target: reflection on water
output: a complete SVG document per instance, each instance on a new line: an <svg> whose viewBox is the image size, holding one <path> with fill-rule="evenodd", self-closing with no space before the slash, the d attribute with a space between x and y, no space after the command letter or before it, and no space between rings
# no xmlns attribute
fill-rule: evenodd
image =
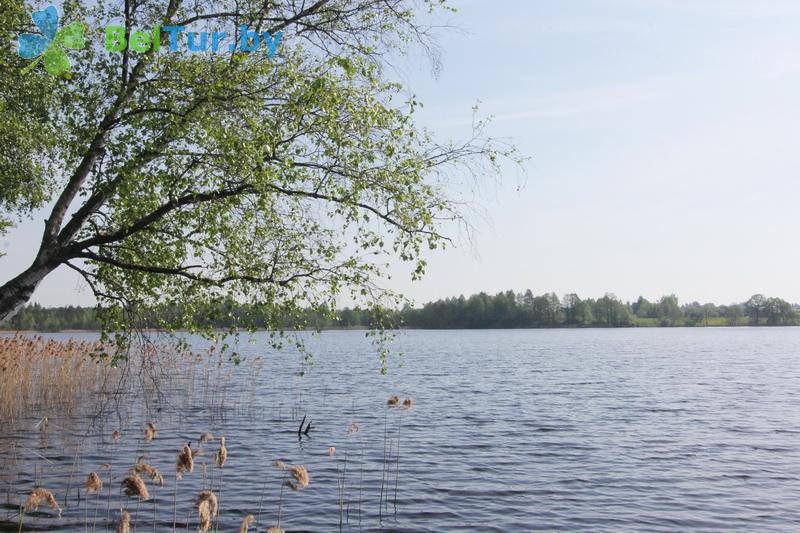
<svg viewBox="0 0 800 533"><path fill-rule="evenodd" d="M50 417L46 432L34 427L46 413L37 413L0 435L1 530L15 531L18 506L37 483L52 489L64 513L60 519L45 506L25 517L24 530L111 531L125 503L138 530L172 531L174 509L179 530L198 530L197 493L210 487L219 498L219 531L236 531L247 514L254 514L258 532L278 522L288 531L364 530L369 531L550 531L695 530L790 531L799 530L800 432L800 328L728 328L718 329L548 330L516 331L410 331L399 336L397 350L403 353L386 377L380 375L378 359L363 332L329 332L308 341L317 362L303 377L298 376L302 355L269 350L261 337L241 348L250 356L239 369L207 362L182 368L159 381L161 396L148 403L141 396L120 398L105 415L95 419L80 411L67 418ZM147 480L151 499L139 504L120 495L121 477L140 458L165 475L164 488ZM272 466L274 460L308 468L310 484L295 492L286 487L288 471ZM197 451L194 470L175 484L175 457L186 442ZM213 465L220 441L198 442L203 431L226 437L228 456L223 469ZM90 471L96 471L105 485L99 494L86 494L83 485ZM387 397L413 398L412 409L387 408ZM146 423L154 422L158 435L150 442L143 438ZM313 425L307 435L297 432L304 417ZM193 338L194 347L201 352L208 346Z"/></svg>

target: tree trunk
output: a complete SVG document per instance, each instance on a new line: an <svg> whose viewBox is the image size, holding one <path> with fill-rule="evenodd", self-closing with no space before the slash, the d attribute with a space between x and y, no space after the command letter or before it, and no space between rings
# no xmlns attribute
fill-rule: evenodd
<svg viewBox="0 0 800 533"><path fill-rule="evenodd" d="M59 263L42 263L35 261L30 267L20 274L0 287L0 324L1 324L12 318L31 298L36 288L43 279L58 266Z"/></svg>

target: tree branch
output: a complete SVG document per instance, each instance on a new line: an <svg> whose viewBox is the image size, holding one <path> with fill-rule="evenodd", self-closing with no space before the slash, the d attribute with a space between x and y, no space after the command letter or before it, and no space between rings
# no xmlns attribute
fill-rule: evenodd
<svg viewBox="0 0 800 533"><path fill-rule="evenodd" d="M172 211L184 206L214 201L242 194L247 191L251 191L252 187L248 185L242 185L232 189L226 189L204 193L191 193L163 204L158 208L130 225L114 232L102 235L98 235L72 244L67 248L73 252L95 246L119 241L144 229L156 222Z"/></svg>
<svg viewBox="0 0 800 533"><path fill-rule="evenodd" d="M217 278L204 276L188 272L189 269L202 268L198 265L193 265L182 267L162 267L154 265L145 265L120 261L116 259L86 251L75 255L74 257L94 261L112 266L121 269L149 273L179 276L197 282L220 287L235 281L242 281L259 284L276 284L280 286L287 286L293 281L306 277L312 277L317 273L331 270L323 268L317 268L310 271L294 274L284 279L276 280L273 276L263 277L242 274L238 274Z"/></svg>
<svg viewBox="0 0 800 533"><path fill-rule="evenodd" d="M111 130L128 102L143 73L146 61L143 57L136 65L130 76L126 76L126 83L99 124L97 131L82 159L55 203L46 222L41 245L37 258L40 262L47 259L43 256L52 251L52 246L59 236L64 218L72 202L92 170L97 160L105 152L105 143ZM180 4L179 0L170 0L165 19L166 23L175 15ZM152 57L153 53L152 47L147 53L145 58Z"/></svg>

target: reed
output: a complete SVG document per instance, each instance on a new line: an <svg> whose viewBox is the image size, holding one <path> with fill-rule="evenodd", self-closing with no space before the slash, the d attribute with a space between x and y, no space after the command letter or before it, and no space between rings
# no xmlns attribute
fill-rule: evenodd
<svg viewBox="0 0 800 533"><path fill-rule="evenodd" d="M72 481L78 462L83 443L77 448L75 453L74 458L67 483L67 488L64 499L64 507L68 506L68 500L70 492L72 485ZM80 498L80 495L77 496Z"/></svg>
<svg viewBox="0 0 800 533"><path fill-rule="evenodd" d="M67 510L64 517L82 519L88 533L88 517L91 513L92 499L94 499L95 515L92 531L99 522L101 531L106 528L111 531L129 531L149 527L150 515L145 503L146 527L138 519L138 511L142 501L152 501L153 530L168 529L168 503L156 505L157 488L165 485L164 475L154 465L160 465L155 452L159 447L147 446L145 442L167 440L167 425L161 426L161 435L157 431L156 422L161 423L160 419L147 423L139 433L135 426L133 431L128 431L128 426L121 417L122 427L112 432L113 426L103 431L102 440L108 448L108 463L89 473L85 478L81 478L81 461L77 457L84 452L79 451L72 463L67 481L67 469L70 464L66 462L58 477L65 485L53 486L64 501L64 489L69 495L70 483L73 489L82 487L87 495L84 510L80 502L76 506L74 498L69 502L71 509L62 501L56 501L54 494L38 486L45 479L52 476L49 472L45 475L48 466L44 463L36 464L41 470L31 477L30 485L37 486L20 508L20 524L24 513L26 521L30 519L29 513L46 504L61 515L61 507ZM178 445L179 451L175 456L175 481L173 495L173 531L177 526L177 516L178 498L181 497L181 512L187 516L181 523L181 530L186 526L188 530L196 527L203 532L213 531L214 527L225 530L245 532L258 530L274 532L282 531L282 495L292 493L310 488L310 473L303 464L288 465L281 461L276 461L272 464L284 473L280 479L280 494L277 524L272 520L259 521L265 491L263 491L257 514L246 514L256 509L246 509L240 513L229 506L224 520L220 518L222 507L229 505L223 497L223 478L228 478L227 494L236 492L235 480L240 479L236 476L225 475L225 467L237 472L243 462L247 464L247 458L239 460L237 453L241 446L234 445L234 455L229 457L226 436L198 431L200 444L215 442L208 451L192 448L192 442ZM400 459L400 442L401 426L398 420L396 450L393 446L395 420L387 420L393 416L401 418L412 409L412 399L392 396L383 404L382 398L376 399L378 406L385 405L384 450L384 468L381 486L381 508L390 498L391 477L394 477L394 499L397 506ZM358 482L358 472L354 471L354 460L358 461L358 452L352 448L352 443L360 447L364 439L360 437L358 441L348 443L332 441L341 447L324 446L311 450L311 457L318 458L325 452L335 464L338 484L338 500L340 528L345 518L350 522L350 506L355 507L356 499L354 483ZM56 438L55 432L64 430L60 425L62 411L57 413L48 411L49 419L40 412L35 413L36 419L41 420L34 430L42 433L41 439L48 441ZM201 484L199 476L181 483L182 495L178 493L178 483L186 474L194 472L196 464L207 464L212 473L219 467L219 479L212 479L210 487L206 481ZM131 449L150 450L134 462L124 462L119 453L123 431ZM216 375L212 364L207 364L208 371L202 376L197 375L197 382L207 381L207 395L223 399L224 392L214 392ZM346 430L346 436L365 435L370 432L361 432L358 422L351 422ZM106 495L104 488L108 494L107 517L98 517L98 509ZM361 454L361 485L364 479L364 450L362 446ZM186 395L182 393L174 406L180 410L180 400L186 401ZM119 466L120 475L112 471L112 463ZM133 364L125 372L136 372L137 365ZM127 398L123 393L118 395L119 401L124 402ZM187 367L198 364L192 360L186 363ZM175 390L185 391L182 382ZM278 480L270 476L268 483L272 484ZM357 498L361 507L361 486ZM177 372L178 379L185 379L183 373ZM202 489L208 489L200 492L195 502L193 497ZM180 368L181 362L175 362L176 368ZM29 430L33 422L27 422ZM395 472L391 472L391 466L395 466ZM108 468L107 476L102 468ZM381 460L379 455L375 463ZM195 511L198 517L195 523ZM315 477L315 484L320 482ZM86 480L82 485L80 479ZM112 505L116 511L111 512ZM6 394L4 389L0 395ZM74 469L75 477L71 477ZM79 491L79 497L84 495Z"/></svg>
<svg viewBox="0 0 800 533"><path fill-rule="evenodd" d="M282 461L276 460L271 463L274 467L285 472L284 480L281 484L278 506L278 510L277 525L267 531L283 531L280 527L282 508L282 504L284 488L289 488L293 491L297 491L308 487L310 483L310 477L308 471L304 465L298 465L288 466ZM293 479L286 479L289 477Z"/></svg>
<svg viewBox="0 0 800 533"><path fill-rule="evenodd" d="M180 474L176 472L174 481L173 504L173 525L172 529L173 533L176 531L177 519L177 493L178 495L177 487L178 481L180 478Z"/></svg>
<svg viewBox="0 0 800 533"><path fill-rule="evenodd" d="M130 469L130 473L140 474L144 474L148 476L152 481L162 487L164 486L164 479L160 472L154 467L148 464L141 462L139 462Z"/></svg>
<svg viewBox="0 0 800 533"><path fill-rule="evenodd" d="M397 438L397 451L395 465L395 475L394 498L394 505L395 515L397 512L397 502L399 481L400 463L400 446L402 421L402 417L398 417ZM403 411L409 411L412 407L412 398L406 398L403 402Z"/></svg>
<svg viewBox="0 0 800 533"><path fill-rule="evenodd" d="M116 532L119 533L130 533L130 515L128 511L122 510L120 520Z"/></svg>
<svg viewBox="0 0 800 533"><path fill-rule="evenodd" d="M75 340L63 341L47 340L40 336L15 335L8 337L0 337L0 422L8 423L39 413L50 413L56 410L60 416L72 414L81 400L93 398L102 391L109 379L120 374L109 362L102 362L94 356L102 352L104 348L100 343ZM39 425L40 431L46 432L49 420L45 416Z"/></svg>
<svg viewBox="0 0 800 533"><path fill-rule="evenodd" d="M158 469L140 460L139 462L129 469L129 472L136 475L143 474L150 478L152 482L160 487L164 487L165 481ZM153 511L154 531L155 529L155 523L157 511L157 502L155 498L152 499L153 507ZM138 503L137 505L137 516L138 514Z"/></svg>
<svg viewBox="0 0 800 533"><path fill-rule="evenodd" d="M133 532L140 526L138 515L141 502L150 500L154 501L153 514L153 531L158 530L155 499L152 495L152 486L163 486L164 478L160 471L140 457L123 475L121 482L117 484L125 498L136 500L136 510L123 507L117 519L105 522L111 530ZM277 459L272 465L283 472L277 523L266 531L281 531L283 491L301 491L310 487L310 473L304 464L289 465ZM197 529L203 533L207 533L220 525L221 506L220 501L221 490L203 490L196 498L194 509L198 516ZM341 450L331 447L327 449L329 457L338 464L340 526L343 526L346 500L346 479L348 467L348 457L347 448L343 446ZM109 470L108 479L101 477L102 470L92 471L87 475L82 486L86 494L95 494L95 527L97 512L97 504L102 497L104 488L109 487L109 502L111 498L112 471L111 464L107 463L100 466ZM42 505L48 505L60 513L61 509L53 493L41 487L37 487L30 494L20 513L27 513L37 510ZM192 472L197 452L191 448L190 442L182 446L176 460L176 502L178 473ZM256 516L248 513L238 525L240 533L256 529ZM89 532L88 519L90 499L87 497L87 508L84 512L85 531ZM227 455L227 442L220 438L220 448L226 451L221 455ZM185 523L188 531L192 521L191 509ZM177 525L175 519L175 503L173 517L173 528ZM258 529L264 532L266 524ZM217 465L221 467L221 461L217 458ZM228 523L227 528L237 528ZM36 478L41 480L41 475L37 474ZM111 455L116 458L116 450ZM22 527L20 518L20 531Z"/></svg>
<svg viewBox="0 0 800 533"><path fill-rule="evenodd" d="M226 441L223 435L220 439L220 446L218 451L214 453L213 458L215 463L218 467L222 468L227 460L228 452L226 445Z"/></svg>
<svg viewBox="0 0 800 533"><path fill-rule="evenodd" d="M121 483L121 487L124 493L129 497L137 499L136 516L134 523L134 532L135 530L135 526L138 521L138 517L139 507L142 501L150 499L150 494L144 482L139 475L133 472L126 476Z"/></svg>
<svg viewBox="0 0 800 533"><path fill-rule="evenodd" d="M399 477L400 451L401 419L397 419L396 439L392 440L390 437L388 427L388 411L392 408L402 406L402 411L411 411L413 403L412 398L406 398L401 402L399 396L393 395L388 398L384 422L384 448L380 495L380 510L379 514L382 520L384 506L388 509L389 490L391 481L391 461L394 456L395 468L394 505L395 515L397 511L397 501ZM396 444L396 452L393 456L392 451Z"/></svg>
<svg viewBox="0 0 800 533"><path fill-rule="evenodd" d="M226 440L225 436L220 436L220 446L218 451L214 453L213 459L217 467L221 469L220 476L219 493L222 498L224 486L223 484L224 472L223 468L228 456L228 450L226 446ZM216 519L217 523L216 529L218 530L219 512Z"/></svg>
<svg viewBox="0 0 800 533"><path fill-rule="evenodd" d="M113 482L113 467L111 463L107 463L103 465L102 464L102 468L108 468L108 481L107 485L108 489L107 494L107 514L106 519L107 523L110 523L111 515L112 484Z"/></svg>
<svg viewBox="0 0 800 533"><path fill-rule="evenodd" d="M176 459L176 465L177 479L182 479L184 473L190 473L194 471L194 453L189 444L187 443L182 448Z"/></svg>
<svg viewBox="0 0 800 533"><path fill-rule="evenodd" d="M264 497L266 492L267 478L265 477L262 485L256 517L256 522L260 523L263 505ZM273 460L271 463L272 466L278 470L285 471L287 468L286 464L280 460ZM282 497L283 486L281 484L281 495ZM279 517L280 515L280 501L279 503Z"/></svg>
<svg viewBox="0 0 800 533"><path fill-rule="evenodd" d="M343 465L341 469L337 463L337 477L338 499L339 521L339 528L342 529L343 525L344 508L346 487L347 461L347 451L344 455Z"/></svg>
<svg viewBox="0 0 800 533"><path fill-rule="evenodd" d="M150 422L144 427L144 437L145 441L149 442L155 439L157 435L156 427L154 423Z"/></svg>
<svg viewBox="0 0 800 533"><path fill-rule="evenodd" d="M249 513L244 519L241 524L239 528L239 533L248 533L249 527L251 526L255 519L253 515Z"/></svg>
<svg viewBox="0 0 800 533"><path fill-rule="evenodd" d="M176 458L176 472L174 485L173 502L173 532L175 531L177 522L177 502L178 488L177 490L178 481L182 479L184 474L188 472L191 473L194 469L194 454L189 443L183 445Z"/></svg>
<svg viewBox="0 0 800 533"><path fill-rule="evenodd" d="M29 513L32 511L38 511L38 508L43 504L47 504L52 510L57 511L60 519L62 512L62 510L51 491L42 487L36 487L31 492L26 500L23 509L25 513Z"/></svg>
<svg viewBox="0 0 800 533"><path fill-rule="evenodd" d="M389 408L393 407L399 404L399 397L395 396L391 396L387 402L387 407L384 411L384 423L383 446L382 471L381 476L381 482L379 500L379 517L381 521L383 517L383 511L384 493L387 474L387 452L388 430L388 414Z"/></svg>
<svg viewBox="0 0 800 533"><path fill-rule="evenodd" d="M96 472L92 471L88 476L84 487L87 493L93 493L98 492L102 490L103 485L102 481L99 476Z"/></svg>
<svg viewBox="0 0 800 533"><path fill-rule="evenodd" d="M95 502L94 515L96 520L99 502L99 494L103 486L102 480L96 472L92 471L87 477L84 487L87 494L96 493ZM88 523L89 503L88 496L85 503L84 523L85 527L85 531L88 531Z"/></svg>
<svg viewBox="0 0 800 533"><path fill-rule="evenodd" d="M121 484L123 492L129 497L136 498L141 501L148 500L150 499L150 494L144 482L136 472L132 472L128 476L124 478Z"/></svg>
<svg viewBox="0 0 800 533"><path fill-rule="evenodd" d="M302 488L303 489L308 487L310 483L309 473L305 467L301 465L294 465L288 468L288 472L294 480L294 481L289 480L287 486L293 490L296 491Z"/></svg>
<svg viewBox="0 0 800 533"><path fill-rule="evenodd" d="M363 489L365 446L363 439L359 438L361 444L360 465L357 508L360 522L361 512L361 508ZM345 433L345 437L349 439L360 432L360 425L357 421L353 421L348 426ZM347 507L347 521L350 522L350 502L348 498ZM345 454L345 461L347 457Z"/></svg>
<svg viewBox="0 0 800 533"><path fill-rule="evenodd" d="M212 491L204 490L199 493L197 501L197 505L200 524L199 525L199 531L204 533L208 532L211 527L213 518L217 515L219 510L217 497Z"/></svg>

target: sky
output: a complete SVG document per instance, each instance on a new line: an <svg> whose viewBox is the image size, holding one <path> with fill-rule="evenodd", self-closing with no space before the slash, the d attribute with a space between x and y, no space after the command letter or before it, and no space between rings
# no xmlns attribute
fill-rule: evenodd
<svg viewBox="0 0 800 533"><path fill-rule="evenodd" d="M458 239L459 247L428 255L428 274L422 281L412 282L406 270L393 266L393 278L385 284L420 302L482 291L576 292L582 297L598 297L609 291L626 300L675 293L682 302L740 303L756 292L800 302L800 248L797 244L800 149L800 2L725 0L578 0L561 3L543 0L463 1L452 2L459 12L432 20L457 27L437 30L443 69L433 77L428 59L411 52L395 73L425 105L417 119L442 139L462 139L470 134L473 106L479 102L479 116L493 117L488 134L510 140L528 160L523 174L508 164L499 185L489 182L476 200L482 216L469 215L475 231L472 240ZM7 256L0 259L0 278L7 279L25 267L34 255L44 214L38 212L34 220L24 222L0 242ZM33 300L46 305L92 304L92 297L72 272L62 267L43 282Z"/></svg>

